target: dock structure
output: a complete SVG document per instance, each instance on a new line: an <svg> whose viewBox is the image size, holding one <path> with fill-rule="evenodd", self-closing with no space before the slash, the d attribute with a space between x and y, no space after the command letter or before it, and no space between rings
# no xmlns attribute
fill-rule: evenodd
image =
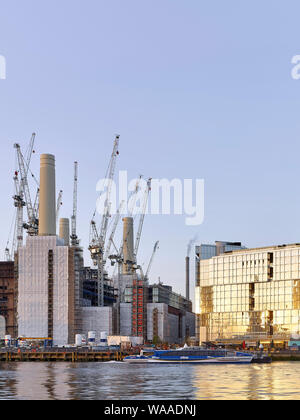
<svg viewBox="0 0 300 420"><path fill-rule="evenodd" d="M124 358L130 354L134 354L133 352L123 351L108 351L82 350L59 349L51 350L25 350L19 351L6 349L8 350L0 351L0 363L3 362L60 362L58 361L67 362L98 362L119 361L123 361ZM300 351L286 351L274 352L267 354L263 357L257 354L252 363L267 363L279 361L300 361Z"/></svg>
<svg viewBox="0 0 300 420"><path fill-rule="evenodd" d="M67 362L97 362L118 361L122 361L125 356L122 352L108 352L86 351L23 351L19 352L11 351L4 352L0 352L0 362L16 362L37 361L44 362L51 361L56 362L60 361Z"/></svg>

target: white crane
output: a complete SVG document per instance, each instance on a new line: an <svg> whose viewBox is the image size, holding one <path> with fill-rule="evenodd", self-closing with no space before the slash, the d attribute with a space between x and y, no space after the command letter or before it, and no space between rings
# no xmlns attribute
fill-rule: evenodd
<svg viewBox="0 0 300 420"><path fill-rule="evenodd" d="M113 226L109 239L107 247L105 252L104 259L104 265L110 255L111 246L114 244L114 238L116 231L118 225L121 217L122 208L123 208L125 201L122 201L116 214L114 219Z"/></svg>
<svg viewBox="0 0 300 420"><path fill-rule="evenodd" d="M63 203L62 204L63 191L61 190L60 189L57 201L56 212L56 224L58 224L59 216L60 209Z"/></svg>
<svg viewBox="0 0 300 420"><path fill-rule="evenodd" d="M31 157L33 152L33 148L35 136L35 133L34 133L31 140L27 162L26 163L21 150L20 145L16 143L14 146L16 149L20 175L21 175L20 188L19 190L21 194L20 193L21 199L24 192L25 200L26 204L28 219L28 223L23 225L25 229L27 229L29 235L33 236L38 234L38 218L36 213L35 215L35 210L32 204L27 176L28 174Z"/></svg>
<svg viewBox="0 0 300 420"><path fill-rule="evenodd" d="M152 179L150 177L147 182L147 185L144 197L144 199L141 216L140 217L139 225L137 233L137 235L135 243L134 253L135 263L136 261L140 243L143 226L149 197L151 190L151 183Z"/></svg>
<svg viewBox="0 0 300 420"><path fill-rule="evenodd" d="M72 246L78 246L79 244L77 233L77 204L78 196L77 198L78 192L78 162L74 162L74 178L73 199L73 213L71 219L71 242Z"/></svg>
<svg viewBox="0 0 300 420"><path fill-rule="evenodd" d="M131 192L128 198L128 216L131 217L133 216L133 213L136 202L136 196L140 189L140 185L142 177L142 175L140 175L140 176L136 183L134 191ZM121 259L123 256L123 239L119 248L118 254L117 254L119 259ZM130 232L128 232L127 237L129 233Z"/></svg>
<svg viewBox="0 0 300 420"><path fill-rule="evenodd" d="M110 203L112 187L115 171L117 157L119 154L119 140L120 136L117 135L114 142L113 150L107 172L106 177L108 181L106 196L106 200L105 200L101 226L99 234L97 229L95 220L96 210L91 223L91 230L90 247L89 247L94 264L98 266L98 306L104 306L104 261L105 243L110 216L110 211L111 203Z"/></svg>
<svg viewBox="0 0 300 420"><path fill-rule="evenodd" d="M116 160L117 157L119 153L118 151L119 145L119 136L116 136L116 138L114 144L113 152L111 158L108 170L108 181L107 192L104 211L102 219L102 221L100 233L100 242L103 248L104 248L105 241L106 237L108 224L110 216L110 208L111 204L110 201L113 181L115 172Z"/></svg>
<svg viewBox="0 0 300 420"><path fill-rule="evenodd" d="M132 191L128 199L128 216L131 217L132 217L136 202L136 196L140 189L140 185L142 177L142 175L141 174L136 183L134 191Z"/></svg>
<svg viewBox="0 0 300 420"><path fill-rule="evenodd" d="M30 164L33 153L35 153L34 146L36 134L33 132L29 145L26 160L26 162L23 156L19 144L15 145L18 164L19 168L15 172L14 177L15 193L13 197L16 212L14 232L12 242L11 249L9 249L9 239L5 250L6 260L12 260L16 249L19 249L23 244L23 228L29 228L29 224L24 224L23 208L28 204L24 199L25 187L28 194L29 189L27 188L28 184L27 177L30 170ZM38 203L30 214L32 219L30 223L33 223L34 230L37 234L37 226L38 222L37 218L38 210ZM19 178L19 173L21 176L21 181ZM29 208L30 206L30 199L29 201ZM30 233L33 233L32 229Z"/></svg>
<svg viewBox="0 0 300 420"><path fill-rule="evenodd" d="M146 272L145 277L147 279L149 279L149 274L152 267L153 262L154 258L154 257L156 253L159 248L159 242L158 240L155 244L151 258Z"/></svg>
<svg viewBox="0 0 300 420"><path fill-rule="evenodd" d="M16 208L16 221L14 233L14 237L12 247L11 253L13 257L17 244L17 250L23 245L23 209L26 204L24 200L24 195L22 185L19 181L18 175L18 171L16 171L14 176L15 194L13 198L14 200L14 205Z"/></svg>

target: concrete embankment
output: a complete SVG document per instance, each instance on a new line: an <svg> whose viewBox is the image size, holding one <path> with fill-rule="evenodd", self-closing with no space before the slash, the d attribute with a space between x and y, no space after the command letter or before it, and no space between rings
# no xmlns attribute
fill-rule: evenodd
<svg viewBox="0 0 300 420"><path fill-rule="evenodd" d="M283 352L277 353L277 352L275 353L271 353L270 355L272 359L273 362L282 361L299 361L300 363L300 352Z"/></svg>
<svg viewBox="0 0 300 420"><path fill-rule="evenodd" d="M12 352L8 351L6 352L0 352L0 362L12 362L41 361L53 361L82 362L97 362L118 361L122 361L124 356L121 352L95 352L91 351L87 352L67 351L61 351L57 352L53 351L45 352L38 351L36 352L32 351L26 352Z"/></svg>

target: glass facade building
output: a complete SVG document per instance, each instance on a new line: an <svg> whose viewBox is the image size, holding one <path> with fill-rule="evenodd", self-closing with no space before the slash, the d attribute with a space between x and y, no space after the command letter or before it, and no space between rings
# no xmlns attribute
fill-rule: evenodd
<svg viewBox="0 0 300 420"><path fill-rule="evenodd" d="M200 342L227 339L287 339L293 334L299 334L300 328L300 244L294 244L261 248L249 249L242 248L228 251L209 257L206 246L196 247L196 320L197 337Z"/></svg>

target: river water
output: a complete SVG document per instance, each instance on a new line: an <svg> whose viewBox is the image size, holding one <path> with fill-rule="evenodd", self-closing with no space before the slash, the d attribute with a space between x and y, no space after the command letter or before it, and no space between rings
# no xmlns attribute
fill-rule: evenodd
<svg viewBox="0 0 300 420"><path fill-rule="evenodd" d="M0 400L13 399L55 400L59 399L76 400L126 400L173 399L210 400L232 399L255 400L300 399L300 362L278 362L268 365L178 365L174 366L166 365L130 365L120 362L96 363L78 363L74 364L61 362L52 363L40 362L25 362L23 363L0 363Z"/></svg>

